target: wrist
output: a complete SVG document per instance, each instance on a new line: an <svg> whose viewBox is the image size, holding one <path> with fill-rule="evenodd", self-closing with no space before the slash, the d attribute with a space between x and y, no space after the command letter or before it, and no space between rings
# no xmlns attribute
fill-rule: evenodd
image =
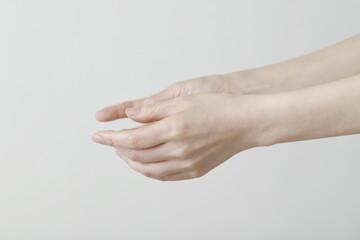
<svg viewBox="0 0 360 240"><path fill-rule="evenodd" d="M302 119L294 118L293 113L294 103L292 94L282 93L278 94L250 95L247 96L252 96L256 99L254 107L256 109L255 114L254 123L255 123L253 136L255 136L256 141L256 145L261 147L270 146L280 143L285 142L294 137L300 131L298 127L300 125L295 122Z"/></svg>
<svg viewBox="0 0 360 240"><path fill-rule="evenodd" d="M317 127L313 125L313 119L311 118L317 110L313 108L316 104L313 96L306 95L301 91L294 91L290 92L262 95L260 99L261 119L260 124L261 134L259 142L260 142L261 146L271 146L280 143L304 140L308 139L312 134L316 132ZM309 102L303 101L305 99L311 100Z"/></svg>
<svg viewBox="0 0 360 240"><path fill-rule="evenodd" d="M265 72L260 68L258 69L251 69L238 72L234 72L225 74L223 76L226 81L228 81L234 94L260 94L265 93L272 92L272 88L274 87L275 83L271 75L271 72Z"/></svg>
<svg viewBox="0 0 360 240"><path fill-rule="evenodd" d="M275 130L278 128L276 117L280 114L275 114L271 111L276 107L272 105L277 101L271 97L274 95L257 95L249 94L247 95L242 95L236 96L236 109L234 117L235 128L231 128L235 130L238 140L236 141L241 143L240 150L257 147L270 146L276 144L280 138L279 131Z"/></svg>

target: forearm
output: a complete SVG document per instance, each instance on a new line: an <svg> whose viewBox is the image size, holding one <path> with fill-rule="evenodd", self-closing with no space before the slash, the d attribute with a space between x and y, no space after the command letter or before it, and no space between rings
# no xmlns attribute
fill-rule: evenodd
<svg viewBox="0 0 360 240"><path fill-rule="evenodd" d="M351 38L310 54L286 61L263 67L223 75L235 86L239 93L254 93L258 94L265 93L274 93L297 89L325 83L355 75L360 73L360 34Z"/></svg>
<svg viewBox="0 0 360 240"><path fill-rule="evenodd" d="M264 145L271 145L283 142L288 142L353 134L360 134L360 74L355 76L334 82L294 91L267 95L262 95L266 101L263 101L263 113L262 117L264 137Z"/></svg>

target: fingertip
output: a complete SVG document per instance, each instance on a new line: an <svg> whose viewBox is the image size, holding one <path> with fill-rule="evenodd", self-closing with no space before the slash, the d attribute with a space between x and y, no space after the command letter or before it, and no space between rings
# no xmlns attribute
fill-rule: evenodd
<svg viewBox="0 0 360 240"><path fill-rule="evenodd" d="M103 109L102 109L97 112L96 111L95 117L98 121L103 122L105 122L115 120L121 118L123 118L122 114L117 112L114 108L115 107L108 107Z"/></svg>
<svg viewBox="0 0 360 240"><path fill-rule="evenodd" d="M92 135L99 135L103 137L107 137L117 131L113 130L102 130L97 132L96 132Z"/></svg>
<svg viewBox="0 0 360 240"><path fill-rule="evenodd" d="M106 107L96 112L95 116L96 120L103 122L108 121L110 121L123 118L127 118L128 116L125 111L128 108L133 108L141 105L144 100L145 99L141 99L137 100L129 101L114 105Z"/></svg>
<svg viewBox="0 0 360 240"><path fill-rule="evenodd" d="M101 135L95 134L92 136L92 141L96 142L94 143L104 144L105 143L103 137Z"/></svg>
<svg viewBox="0 0 360 240"><path fill-rule="evenodd" d="M92 135L92 140L97 143L105 145L112 146L113 144L112 137L113 139L113 133L117 131L111 130L102 130L97 132Z"/></svg>
<svg viewBox="0 0 360 240"><path fill-rule="evenodd" d="M108 116L103 112L105 111L101 110L97 112L96 111L95 117L97 121L102 121L100 122L106 121L108 120Z"/></svg>
<svg viewBox="0 0 360 240"><path fill-rule="evenodd" d="M104 121L101 119L103 119L102 115L100 111L99 111L95 113L95 119L98 121Z"/></svg>

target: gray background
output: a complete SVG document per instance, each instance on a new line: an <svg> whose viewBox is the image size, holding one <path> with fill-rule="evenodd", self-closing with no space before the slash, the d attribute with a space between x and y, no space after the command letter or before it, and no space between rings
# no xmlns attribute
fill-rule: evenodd
<svg viewBox="0 0 360 240"><path fill-rule="evenodd" d="M148 1L80 0L0 0L0 133L0 240L54 239L176 239L360 239L360 164L359 135L277 145L267 148L255 148L239 154L199 179L179 182L161 182L149 179L132 170L114 154L113 149L92 143L90 139L93 132L103 129L120 129L138 125L126 120L109 123L97 123L94 118L95 111L104 106L152 94L176 81L211 74L223 73L261 66L305 54L354 35L360 31L360 1L308 0L295 1L177 0Z"/></svg>

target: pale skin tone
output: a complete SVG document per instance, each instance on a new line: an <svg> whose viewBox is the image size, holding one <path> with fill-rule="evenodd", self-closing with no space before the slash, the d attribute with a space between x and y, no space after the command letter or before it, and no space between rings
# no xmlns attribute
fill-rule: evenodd
<svg viewBox="0 0 360 240"><path fill-rule="evenodd" d="M123 159L136 171L148 177L163 181L174 181L201 177L236 154L247 149L281 143L360 133L360 34L316 52L301 57L265 67L221 75L216 75L178 82L152 96L111 106L97 112L96 117L99 121L109 121L122 118L129 118L144 125L133 129L99 131L93 135L93 141L113 147L118 155Z"/></svg>

